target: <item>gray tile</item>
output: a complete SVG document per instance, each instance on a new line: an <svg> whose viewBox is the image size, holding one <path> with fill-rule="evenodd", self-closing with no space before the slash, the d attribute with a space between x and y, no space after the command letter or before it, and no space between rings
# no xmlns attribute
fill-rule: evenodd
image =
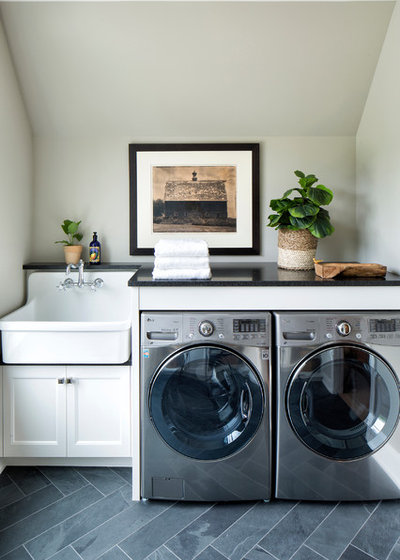
<svg viewBox="0 0 400 560"><path fill-rule="evenodd" d="M247 553L243 560L267 560L272 559L276 560L275 558L259 546L256 546L251 550Z"/></svg>
<svg viewBox="0 0 400 560"><path fill-rule="evenodd" d="M4 486L0 489L0 509L7 505L17 501L26 496L11 480L11 483Z"/></svg>
<svg viewBox="0 0 400 560"><path fill-rule="evenodd" d="M212 546L208 546L205 550L203 550L200 554L196 556L196 560L226 560L226 558L219 552L214 548ZM176 560L176 556L175 559Z"/></svg>
<svg viewBox="0 0 400 560"><path fill-rule="evenodd" d="M347 547L368 518L370 514L363 503L340 503L335 509L312 534L306 541L306 544L329 560L337 560Z"/></svg>
<svg viewBox="0 0 400 560"><path fill-rule="evenodd" d="M351 545L344 551L344 553L340 556L339 560L375 560L373 557L368 554L365 553L359 549Z"/></svg>
<svg viewBox="0 0 400 560"><path fill-rule="evenodd" d="M81 560L79 556L72 548L73 547L67 547L60 551L55 555L48 559L51 560Z"/></svg>
<svg viewBox="0 0 400 560"><path fill-rule="evenodd" d="M148 556L146 560L177 560L177 557L167 548L163 545L158 549Z"/></svg>
<svg viewBox="0 0 400 560"><path fill-rule="evenodd" d="M325 560L323 556L312 550L305 545L304 545L300 547L300 549L293 555L291 560Z"/></svg>
<svg viewBox="0 0 400 560"><path fill-rule="evenodd" d="M255 503L235 503L233 504L217 504L194 521L174 537L166 542L166 546L180 558L183 560L191 560L203 550L229 527L233 523L248 511Z"/></svg>
<svg viewBox="0 0 400 560"><path fill-rule="evenodd" d="M104 497L96 489L89 485L74 493L30 516L7 528L0 532L0 556L7 553L15 548L28 541L52 527Z"/></svg>
<svg viewBox="0 0 400 560"><path fill-rule="evenodd" d="M75 469L67 467L40 467L40 471L65 495L68 495L80 489L88 483Z"/></svg>
<svg viewBox="0 0 400 560"><path fill-rule="evenodd" d="M287 560L292 556L315 529L326 517L332 510L334 505L326 503L300 503L293 508L260 542L259 545L274 556L282 560Z"/></svg>
<svg viewBox="0 0 400 560"><path fill-rule="evenodd" d="M126 482L132 485L132 468L130 467L112 467L111 471L112 470L117 474L122 477L125 481Z"/></svg>
<svg viewBox="0 0 400 560"><path fill-rule="evenodd" d="M123 488L93 504L51 528L46 531L32 540L25 545L29 553L33 556L35 560L43 560L53 555L95 528L127 508L131 507L131 487L126 484Z"/></svg>
<svg viewBox="0 0 400 560"><path fill-rule="evenodd" d="M120 547L127 555L136 560L142 560L162 545L179 531L210 508L210 504L201 504L177 503L144 526L140 531L136 531L126 539L120 543Z"/></svg>
<svg viewBox="0 0 400 560"><path fill-rule="evenodd" d="M2 556L2 560L32 560L31 556L29 555L25 549L22 546L18 548L9 553L4 556Z"/></svg>
<svg viewBox="0 0 400 560"><path fill-rule="evenodd" d="M239 560L258 543L259 540L285 515L295 506L296 502L275 501L277 502L262 503L258 503L230 527L219 537L213 542L213 546L225 556L231 560Z"/></svg>
<svg viewBox="0 0 400 560"><path fill-rule="evenodd" d="M372 513L380 503L379 501L372 501L368 502L363 502L364 506L365 506L369 513Z"/></svg>
<svg viewBox="0 0 400 560"><path fill-rule="evenodd" d="M22 491L23 493L27 495L40 489L50 484L50 482L37 468L33 467L7 467L5 472L16 484Z"/></svg>
<svg viewBox="0 0 400 560"><path fill-rule="evenodd" d="M93 485L97 489L105 495L108 495L114 492L126 484L123 479L109 468L89 467L82 467L74 469Z"/></svg>
<svg viewBox="0 0 400 560"><path fill-rule="evenodd" d="M358 548L380 560L385 560L398 539L400 534L400 501L397 500L381 502L377 509L371 515L367 522L357 535L352 543Z"/></svg>
<svg viewBox="0 0 400 560"><path fill-rule="evenodd" d="M1 490L1 489L13 483L12 482L10 478L4 471L0 474L0 492Z"/></svg>
<svg viewBox="0 0 400 560"><path fill-rule="evenodd" d="M98 560L128 560L129 557L119 548L118 547L114 547L109 551L105 553L105 554L98 558ZM178 560L175 557L174 560Z"/></svg>
<svg viewBox="0 0 400 560"><path fill-rule="evenodd" d="M73 546L84 560L91 560L96 558L123 540L170 507L171 507L171 502L131 502L131 507L112 518L73 543Z"/></svg>
<svg viewBox="0 0 400 560"><path fill-rule="evenodd" d="M394 547L389 555L387 560L400 560L400 542L398 541Z"/></svg>
<svg viewBox="0 0 400 560"><path fill-rule="evenodd" d="M0 509L0 530L1 530L27 517L49 505L64 497L62 493L53 486L50 485L34 493L24 497L18 501Z"/></svg>

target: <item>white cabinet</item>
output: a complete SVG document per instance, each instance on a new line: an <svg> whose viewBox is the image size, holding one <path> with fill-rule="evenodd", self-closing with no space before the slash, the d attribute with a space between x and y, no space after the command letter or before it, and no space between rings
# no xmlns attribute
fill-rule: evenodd
<svg viewBox="0 0 400 560"><path fill-rule="evenodd" d="M4 455L12 457L25 456L41 457L46 456L56 457L65 456L66 448L66 411L65 366L3 366L4 406Z"/></svg>
<svg viewBox="0 0 400 560"><path fill-rule="evenodd" d="M2 366L0 366L0 457L4 457L3 432L3 412L2 401L3 403L2 396Z"/></svg>
<svg viewBox="0 0 400 560"><path fill-rule="evenodd" d="M3 366L4 388L4 456L11 457L125 457L130 456L130 398L129 385L130 366L24 366Z"/></svg>
<svg viewBox="0 0 400 560"><path fill-rule="evenodd" d="M129 366L69 366L67 370L67 381L71 381L67 386L67 442L68 456L79 457L125 457L130 455L130 415Z"/></svg>

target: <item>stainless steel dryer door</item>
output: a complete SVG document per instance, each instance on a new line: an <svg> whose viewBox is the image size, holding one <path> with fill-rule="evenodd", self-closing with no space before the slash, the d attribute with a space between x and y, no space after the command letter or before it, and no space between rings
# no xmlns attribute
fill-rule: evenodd
<svg viewBox="0 0 400 560"><path fill-rule="evenodd" d="M288 382L286 397L286 406L289 419L294 430L301 441L312 450L328 458L338 460L350 460L365 457L383 446L392 434L398 422L400 405L398 380L388 364L379 356L372 351L362 346L338 344L319 351L306 358L294 371Z"/></svg>
<svg viewBox="0 0 400 560"><path fill-rule="evenodd" d="M231 455L246 445L256 433L262 419L264 396L261 382L255 370L242 356L227 348L210 345L199 345L180 350L160 365L150 386L148 403L150 416L156 428L163 439L171 448L188 457L201 460L215 460Z"/></svg>

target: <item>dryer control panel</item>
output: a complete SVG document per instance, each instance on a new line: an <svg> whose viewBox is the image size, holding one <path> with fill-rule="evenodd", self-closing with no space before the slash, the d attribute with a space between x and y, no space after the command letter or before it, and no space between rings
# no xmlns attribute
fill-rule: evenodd
<svg viewBox="0 0 400 560"><path fill-rule="evenodd" d="M186 343L216 342L249 346L259 346L270 347L270 314L266 312L188 312L180 313L170 312L148 313L143 312L141 323L141 344L147 346L153 346L170 345Z"/></svg>
<svg viewBox="0 0 400 560"><path fill-rule="evenodd" d="M332 342L355 342L389 346L400 346L400 312L392 313L379 312L351 313L346 312L342 313L306 313L302 312L294 313L276 313L277 327L277 341L280 346L308 346Z"/></svg>

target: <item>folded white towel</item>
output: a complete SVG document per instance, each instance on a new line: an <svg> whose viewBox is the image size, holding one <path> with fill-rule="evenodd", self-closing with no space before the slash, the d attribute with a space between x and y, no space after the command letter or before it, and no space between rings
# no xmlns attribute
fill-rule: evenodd
<svg viewBox="0 0 400 560"><path fill-rule="evenodd" d="M209 257L172 257L156 256L154 262L154 267L161 269L196 269L209 267Z"/></svg>
<svg viewBox="0 0 400 560"><path fill-rule="evenodd" d="M156 243L154 252L155 256L188 256L193 257L195 256L202 257L209 255L207 243L203 240L198 239L161 239Z"/></svg>
<svg viewBox="0 0 400 560"><path fill-rule="evenodd" d="M206 267L202 269L164 269L154 268L152 275L154 280L167 280L190 279L207 279L211 278L211 271L209 267Z"/></svg>

